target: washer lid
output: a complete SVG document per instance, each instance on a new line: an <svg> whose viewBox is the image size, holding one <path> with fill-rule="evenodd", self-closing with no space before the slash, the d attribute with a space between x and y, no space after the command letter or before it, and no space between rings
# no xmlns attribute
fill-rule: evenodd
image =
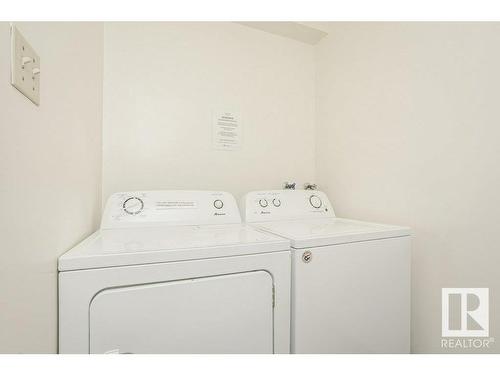
<svg viewBox="0 0 500 375"><path fill-rule="evenodd" d="M410 229L406 227L392 226L360 221L338 218L329 218L327 219L319 219L267 222L252 224L256 227L284 237L291 240L291 246L294 248L302 248L331 245L354 242L396 237L410 235Z"/></svg>
<svg viewBox="0 0 500 375"><path fill-rule="evenodd" d="M230 224L226 225L202 225L151 227L99 230L59 258L58 267L59 271L133 265L164 262L189 260L252 254L288 250L290 249L290 241L283 238L259 231L249 226L241 224Z"/></svg>

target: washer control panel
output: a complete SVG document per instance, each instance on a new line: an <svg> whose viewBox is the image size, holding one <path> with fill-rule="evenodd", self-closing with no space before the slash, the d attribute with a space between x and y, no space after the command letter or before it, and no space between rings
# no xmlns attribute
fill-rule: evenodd
<svg viewBox="0 0 500 375"><path fill-rule="evenodd" d="M242 202L243 214L246 222L256 222L282 220L288 220L314 218L324 218L335 217L334 211L326 194L320 191L312 190L273 190L269 191L254 191L245 195Z"/></svg>
<svg viewBox="0 0 500 375"><path fill-rule="evenodd" d="M322 204L323 204L321 198L316 195L311 195L309 198L309 202L311 205L313 207L319 209L317 208L321 208Z"/></svg>
<svg viewBox="0 0 500 375"><path fill-rule="evenodd" d="M113 194L107 201L101 224L102 229L125 227L135 227L161 225L192 225L240 223L241 219L237 205L233 196L227 192L205 191L138 191L134 192L122 192Z"/></svg>

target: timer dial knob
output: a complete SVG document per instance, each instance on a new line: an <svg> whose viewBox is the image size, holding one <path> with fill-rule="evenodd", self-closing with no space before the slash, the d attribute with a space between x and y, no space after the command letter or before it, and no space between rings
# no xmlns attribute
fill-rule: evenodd
<svg viewBox="0 0 500 375"><path fill-rule="evenodd" d="M128 214L132 215L136 215L140 213L144 208L144 204L143 200L137 197L130 197L123 202L123 210Z"/></svg>
<svg viewBox="0 0 500 375"><path fill-rule="evenodd" d="M320 198L319 197L315 195L311 195L309 199L310 204L315 208L320 208L322 206L322 202Z"/></svg>
<svg viewBox="0 0 500 375"><path fill-rule="evenodd" d="M260 199L259 201L259 205L264 208L268 206L268 201L265 199Z"/></svg>

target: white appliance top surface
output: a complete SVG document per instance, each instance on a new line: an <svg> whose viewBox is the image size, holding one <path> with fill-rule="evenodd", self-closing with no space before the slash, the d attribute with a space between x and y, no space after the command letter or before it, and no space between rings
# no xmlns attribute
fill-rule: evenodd
<svg viewBox="0 0 500 375"><path fill-rule="evenodd" d="M395 226L379 224L339 218L323 218L319 219L295 220L254 223L253 225L261 229L274 233L291 240L292 247L297 248L301 248L317 246L321 246L378 239L389 238L410 235L410 229L406 227Z"/></svg>
<svg viewBox="0 0 500 375"><path fill-rule="evenodd" d="M222 225L189 225L108 229L101 229L59 258L59 271L120 266L199 259L261 253L288 250L291 242L283 238L259 231L243 224L226 224Z"/></svg>

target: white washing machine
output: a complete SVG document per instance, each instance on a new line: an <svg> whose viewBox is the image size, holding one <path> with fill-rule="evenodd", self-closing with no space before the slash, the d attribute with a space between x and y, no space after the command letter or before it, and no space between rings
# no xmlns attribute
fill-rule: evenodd
<svg viewBox="0 0 500 375"><path fill-rule="evenodd" d="M327 196L320 191L300 190L251 191L244 197L243 208L247 222L262 230L290 239L292 248L292 284L291 353L410 353L410 228L384 225L337 218Z"/></svg>
<svg viewBox="0 0 500 375"><path fill-rule="evenodd" d="M101 229L59 258L59 353L289 353L290 305L290 245L288 240L262 232L241 223L240 215L233 195L223 192L187 191L146 191L115 194L108 200L102 220Z"/></svg>

